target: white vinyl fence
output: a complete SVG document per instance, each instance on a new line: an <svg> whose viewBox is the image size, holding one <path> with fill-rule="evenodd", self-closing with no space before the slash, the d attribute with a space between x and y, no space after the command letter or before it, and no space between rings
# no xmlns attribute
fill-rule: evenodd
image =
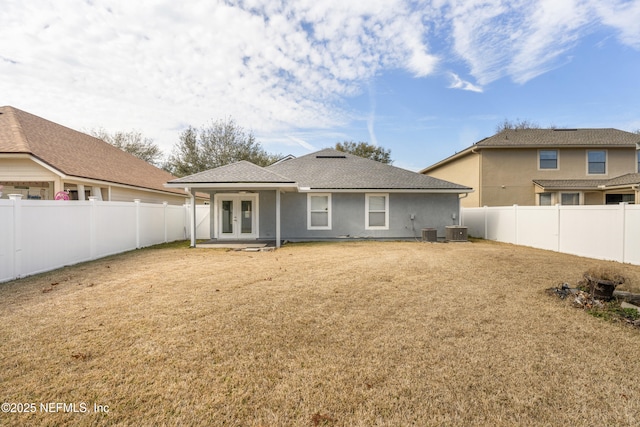
<svg viewBox="0 0 640 427"><path fill-rule="evenodd" d="M623 203L618 205L578 206L524 206L469 208L461 208L461 224L467 227L470 236L550 250L598 259L611 260L640 265L640 205L628 205Z"/></svg>
<svg viewBox="0 0 640 427"><path fill-rule="evenodd" d="M189 205L179 206L164 204L151 204L138 202L65 201L22 200L13 195L10 200L0 199L0 282L43 272L66 266L156 244L190 238L191 209ZM209 205L201 205L196 208L196 237L202 239L209 238Z"/></svg>

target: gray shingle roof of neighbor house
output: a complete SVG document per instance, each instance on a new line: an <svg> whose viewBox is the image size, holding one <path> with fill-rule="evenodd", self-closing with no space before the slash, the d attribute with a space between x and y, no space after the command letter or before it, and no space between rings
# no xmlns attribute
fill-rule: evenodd
<svg viewBox="0 0 640 427"><path fill-rule="evenodd" d="M605 187L629 186L632 185L640 184L640 173L630 173L621 176L609 179L586 179L564 180L533 180L534 183L546 189L595 189Z"/></svg>
<svg viewBox="0 0 640 427"><path fill-rule="evenodd" d="M605 185L608 186L614 186L627 185L640 184L640 173L629 173L621 176L610 179Z"/></svg>
<svg viewBox="0 0 640 427"><path fill-rule="evenodd" d="M183 190L164 188L164 183L174 178L171 174L113 146L101 140L10 106L0 107L0 153L29 154L62 173L70 177L90 179L177 194L186 195Z"/></svg>
<svg viewBox="0 0 640 427"><path fill-rule="evenodd" d="M449 163L457 159L477 152L478 149L505 148L547 147L551 148L566 147L640 147L640 134L633 133L611 128L583 128L581 129L534 129L506 130L489 137L485 138L462 150L421 170L420 173L427 173L436 168Z"/></svg>
<svg viewBox="0 0 640 427"><path fill-rule="evenodd" d="M478 142L473 146L480 147L509 147L532 146L540 147L547 146L551 147L572 146L634 146L640 142L640 135L611 128L584 128L580 129L534 129L506 130Z"/></svg>
<svg viewBox="0 0 640 427"><path fill-rule="evenodd" d="M167 184L174 185L179 183L187 184L254 183L297 184L298 188L305 189L350 190L443 190L464 193L472 191L471 188L406 170L332 149L326 149L296 158L289 158L264 168L243 161L171 181Z"/></svg>
<svg viewBox="0 0 640 427"><path fill-rule="evenodd" d="M533 180L534 183L546 189L596 189L600 186L604 185L610 180L594 179L577 179L575 180Z"/></svg>

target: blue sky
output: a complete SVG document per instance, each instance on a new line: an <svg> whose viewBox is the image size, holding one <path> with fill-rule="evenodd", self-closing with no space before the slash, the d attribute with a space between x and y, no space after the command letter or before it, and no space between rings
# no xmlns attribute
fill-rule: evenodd
<svg viewBox="0 0 640 427"><path fill-rule="evenodd" d="M371 142L390 149L396 166L420 170L494 133L496 125L505 119L528 119L542 126L581 127L612 127L632 131L640 128L640 0L415 0L321 0L138 1L92 0L80 1L4 0L0 16L0 104L13 106L75 129L139 130L169 153L186 125L200 127L212 120L230 117L255 134L267 151L300 155L346 140Z"/></svg>

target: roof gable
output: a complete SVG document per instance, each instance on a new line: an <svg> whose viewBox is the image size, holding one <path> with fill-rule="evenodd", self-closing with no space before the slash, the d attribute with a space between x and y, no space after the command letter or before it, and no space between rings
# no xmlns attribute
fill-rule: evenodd
<svg viewBox="0 0 640 427"><path fill-rule="evenodd" d="M150 164L101 140L12 107L0 107L0 153L21 153L30 154L68 176L91 179L172 193L185 194L180 190L165 188L163 184L175 177L169 173Z"/></svg>

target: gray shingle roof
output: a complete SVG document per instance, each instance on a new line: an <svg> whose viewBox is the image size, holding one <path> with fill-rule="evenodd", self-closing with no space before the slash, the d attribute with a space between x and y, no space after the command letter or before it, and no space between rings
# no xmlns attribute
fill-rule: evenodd
<svg viewBox="0 0 640 427"><path fill-rule="evenodd" d="M506 130L477 142L474 146L483 147L507 147L530 146L624 146L630 146L635 147L635 144L640 144L640 135L611 128L594 129L586 128L581 129L538 129Z"/></svg>
<svg viewBox="0 0 640 427"><path fill-rule="evenodd" d="M170 183L265 183L294 183L294 181L278 174L247 161L240 161L235 163L202 172L170 181Z"/></svg>
<svg viewBox="0 0 640 427"><path fill-rule="evenodd" d="M614 178L610 179L605 185L609 186L630 185L636 184L640 184L640 173L630 173Z"/></svg>
<svg viewBox="0 0 640 427"><path fill-rule="evenodd" d="M470 190L470 188L375 161L331 149L327 149L266 167L266 169L288 177L296 181L300 187L308 187L312 189L381 189L434 190Z"/></svg>
<svg viewBox="0 0 640 427"><path fill-rule="evenodd" d="M255 165L247 161L243 161L170 181L169 184L194 184L255 183L296 184L301 188L335 190L343 189L394 190L450 190L464 192L470 192L471 188L438 179L331 149L326 149L297 158L288 158L264 168Z"/></svg>
<svg viewBox="0 0 640 427"><path fill-rule="evenodd" d="M613 187L640 184L640 173L632 173L609 179L586 179L564 180L533 180L533 182L546 189L598 189L598 187Z"/></svg>
<svg viewBox="0 0 640 427"><path fill-rule="evenodd" d="M597 189L599 186L604 185L610 180L594 179L577 179L575 180L533 180L533 182L537 184L546 189L576 189L574 190L583 189Z"/></svg>

